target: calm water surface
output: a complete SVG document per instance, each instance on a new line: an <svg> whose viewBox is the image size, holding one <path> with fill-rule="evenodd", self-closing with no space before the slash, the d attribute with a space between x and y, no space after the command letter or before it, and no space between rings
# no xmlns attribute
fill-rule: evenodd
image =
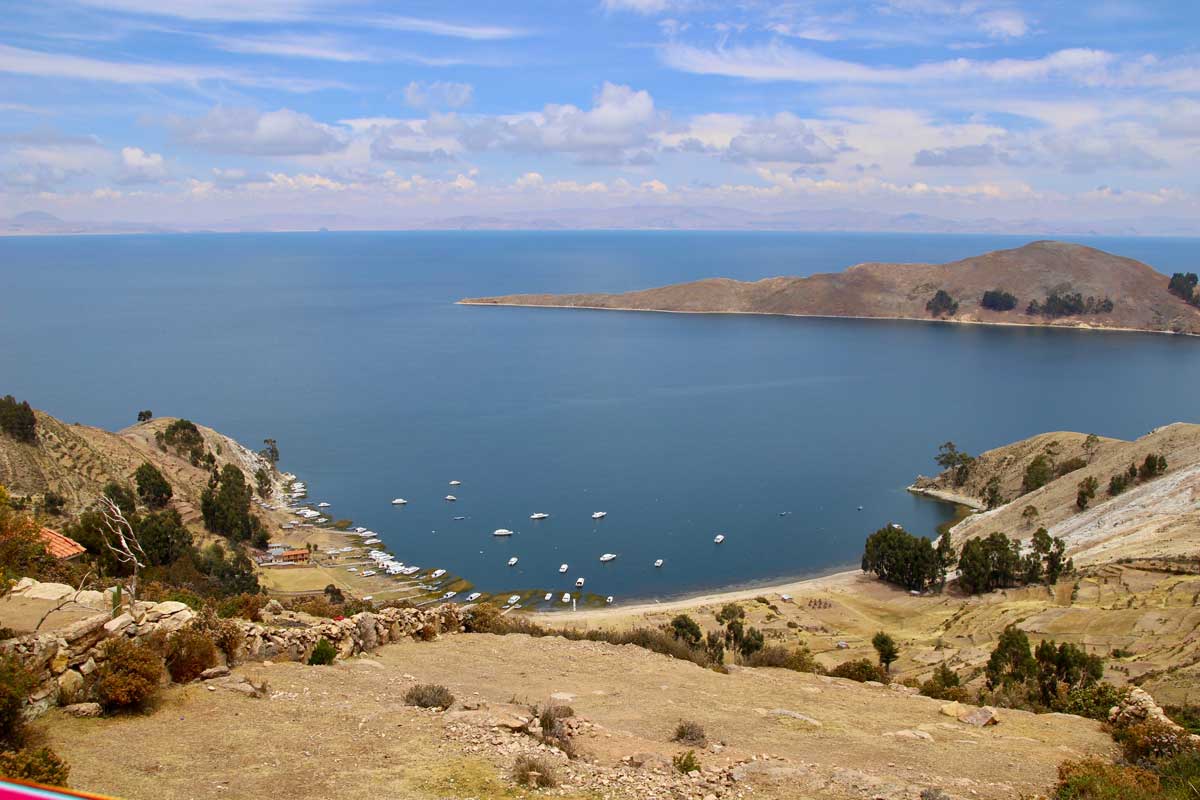
<svg viewBox="0 0 1200 800"><path fill-rule="evenodd" d="M1173 420L1199 421L1200 341L1174 337L839 320L674 315L454 306L461 296L548 291L621 291L717 275L746 279L837 270L861 261L942 261L1026 243L1027 237L696 233L346 233L0 239L0 393L13 393L62 418L115 429L132 423L139 409L193 418L253 446L269 435L280 442L284 467L307 479L313 499L334 503L331 511L379 531L401 560L462 574L487 591L537 587L560 591L582 574L589 590L630 600L816 573L857 561L865 534L892 519L927 533L949 514L946 506L910 497L903 489L917 472L932 472L936 444L951 438L973 453L1045 430L1071 429L1128 438ZM1194 239L1079 239L1170 272L1194 267ZM461 480L455 505L443 501L451 478ZM507 541L489 535L500 526L519 532ZM536 510L553 515L539 524L527 519ZM620 555L610 565L597 562L604 551ZM410 499L403 509L388 505L395 495Z"/></svg>

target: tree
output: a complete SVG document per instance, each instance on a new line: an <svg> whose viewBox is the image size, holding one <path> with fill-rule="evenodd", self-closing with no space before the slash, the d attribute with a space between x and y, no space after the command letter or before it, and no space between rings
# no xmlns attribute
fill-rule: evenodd
<svg viewBox="0 0 1200 800"><path fill-rule="evenodd" d="M198 466L206 460L202 434L194 423L186 419L177 419L172 421L162 433L160 443L164 448L171 447L180 455L186 457L194 466ZM206 456L211 457L211 453Z"/></svg>
<svg viewBox="0 0 1200 800"><path fill-rule="evenodd" d="M32 444L36 442L36 417L31 407L27 401L18 402L12 395L7 395L0 399L0 431L19 441Z"/></svg>
<svg viewBox="0 0 1200 800"><path fill-rule="evenodd" d="M153 417L153 412L150 410L140 410L137 416L137 421L141 423L150 421Z"/></svg>
<svg viewBox="0 0 1200 800"><path fill-rule="evenodd" d="M1023 522L1026 526L1032 526L1035 519L1039 516L1039 512L1035 505L1026 505L1021 514Z"/></svg>
<svg viewBox="0 0 1200 800"><path fill-rule="evenodd" d="M874 636L872 640L872 644L878 655L880 665L884 668L885 672L890 672L890 664L897 660L899 656L899 650L895 642L892 637L883 631L879 631Z"/></svg>
<svg viewBox="0 0 1200 800"><path fill-rule="evenodd" d="M1088 476L1078 484L1076 504L1080 510L1086 509L1090 500L1094 498L1099 485L1098 480L1092 476Z"/></svg>
<svg viewBox="0 0 1200 800"><path fill-rule="evenodd" d="M757 628L751 627L745 633L738 645L738 649L742 656L748 658L754 653L762 649L764 645L764 636Z"/></svg>
<svg viewBox="0 0 1200 800"><path fill-rule="evenodd" d="M131 607L137 601L138 581L139 571L147 565L147 557L131 525L116 502L105 495L98 500L98 508L102 518L101 532L106 546L117 562L128 568L131 576L126 587L130 598Z"/></svg>
<svg viewBox="0 0 1200 800"><path fill-rule="evenodd" d="M144 462L136 471L134 476L139 497L150 509L161 509L170 501L173 495L172 489L162 472L149 462Z"/></svg>
<svg viewBox="0 0 1200 800"><path fill-rule="evenodd" d="M985 485L984 494L984 498L987 509L993 509L998 507L1005 502L1000 490L1000 480L998 476L992 476Z"/></svg>
<svg viewBox="0 0 1200 800"><path fill-rule="evenodd" d="M915 537L896 525L890 524L867 537L861 562L863 572L872 572L885 581L897 584L909 590L923 591L932 583L938 581L943 574L941 562L929 539L925 537Z"/></svg>
<svg viewBox="0 0 1200 800"><path fill-rule="evenodd" d="M344 594L340 588L334 584L328 584L323 590L326 598L330 603L339 605L345 603L345 598Z"/></svg>
<svg viewBox="0 0 1200 800"><path fill-rule="evenodd" d="M937 582L940 588L945 585L947 573L952 569L957 562L957 554L952 542L951 531L948 529L939 537L935 553L937 561Z"/></svg>
<svg viewBox="0 0 1200 800"><path fill-rule="evenodd" d="M1039 454L1028 464L1024 473L1022 485L1023 492L1027 493L1042 487L1052 479L1052 461L1044 454Z"/></svg>
<svg viewBox="0 0 1200 800"><path fill-rule="evenodd" d="M264 499L268 498L271 492L271 484L270 477L265 468L259 467L256 471L255 475L256 485L256 489L259 495Z"/></svg>
<svg viewBox="0 0 1200 800"><path fill-rule="evenodd" d="M249 512L252 493L241 470L233 464L226 464L221 471L215 486L208 486L201 495L201 511L206 528L237 541L252 539L259 528L258 520Z"/></svg>
<svg viewBox="0 0 1200 800"><path fill-rule="evenodd" d="M1197 303L1196 289L1198 281L1200 281L1196 273L1174 273L1171 278L1168 287L1169 292L1190 303Z"/></svg>
<svg viewBox="0 0 1200 800"><path fill-rule="evenodd" d="M1051 705L1058 699L1060 684L1064 684L1067 691L1079 687L1092 686L1103 677L1103 660L1098 656L1092 655L1073 644L1065 642L1056 646L1055 641L1043 640L1034 651L1034 659L1037 665L1038 683L1042 702L1047 705Z"/></svg>
<svg viewBox="0 0 1200 800"><path fill-rule="evenodd" d="M1009 625L1002 633L990 657L986 667L987 685L990 690L1004 684L1023 683L1035 674L1037 665L1031 652L1027 634L1014 625Z"/></svg>
<svg viewBox="0 0 1200 800"><path fill-rule="evenodd" d="M267 437L264 441L265 448L258 453L273 466L277 465L280 458L280 453L275 439Z"/></svg>
<svg viewBox="0 0 1200 800"><path fill-rule="evenodd" d="M150 566L163 566L170 565L191 550L193 541L191 533L184 526L178 512L174 508L145 514L136 519L133 526Z"/></svg>
<svg viewBox="0 0 1200 800"><path fill-rule="evenodd" d="M1148 454L1138 471L1138 476L1143 480L1148 480L1164 473L1167 468L1167 463L1165 457L1160 454Z"/></svg>
<svg viewBox="0 0 1200 800"><path fill-rule="evenodd" d="M103 496L114 503L120 510L125 518L132 518L136 512L136 499L133 492L128 487L111 480L102 489Z"/></svg>
<svg viewBox="0 0 1200 800"><path fill-rule="evenodd" d="M981 593L1015 585L1023 572L1019 541L1010 539L1000 532L994 532L986 538L969 540L962 547L959 559L959 586L969 593Z"/></svg>
<svg viewBox="0 0 1200 800"><path fill-rule="evenodd" d="M736 603L728 603L722 607L716 616L717 621L723 624L727 624L732 621L742 619L746 616L744 609Z"/></svg>
<svg viewBox="0 0 1200 800"><path fill-rule="evenodd" d="M938 289L935 294L926 304L926 310L935 318L955 315L958 309L959 305L944 289Z"/></svg>
<svg viewBox="0 0 1200 800"><path fill-rule="evenodd" d="M1108 489L1108 494L1115 497L1124 491L1127 487L1128 480L1124 472L1112 475L1110 478Z"/></svg>
<svg viewBox="0 0 1200 800"><path fill-rule="evenodd" d="M670 623L671 630L676 639L683 641L692 646L698 645L703 637L703 634L698 624L689 616L685 614L679 614Z"/></svg>
<svg viewBox="0 0 1200 800"><path fill-rule="evenodd" d="M952 470L952 478L956 486L960 486L965 482L974 463L975 459L964 451L960 451L953 441L948 441L939 446L935 462L944 470Z"/></svg>
<svg viewBox="0 0 1200 800"><path fill-rule="evenodd" d="M985 291L979 304L986 309L997 311L1009 311L1016 307L1018 301L1016 297L1010 293L1000 289Z"/></svg>

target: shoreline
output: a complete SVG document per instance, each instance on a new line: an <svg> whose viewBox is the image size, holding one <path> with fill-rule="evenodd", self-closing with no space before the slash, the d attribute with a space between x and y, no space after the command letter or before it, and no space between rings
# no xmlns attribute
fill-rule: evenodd
<svg viewBox="0 0 1200 800"><path fill-rule="evenodd" d="M939 489L919 487L914 484L906 487L906 491L916 495L970 508L977 512L987 510L985 505L975 498L965 495Z"/></svg>
<svg viewBox="0 0 1200 800"><path fill-rule="evenodd" d="M977 320L923 318L899 316L878 316L839 314L814 314L750 311L715 311L658 309L623 307L486 301L465 298L455 301L454 305L577 310L700 315L760 316L817 319L836 319L914 322L938 324L1066 330L1092 332L1133 333L1189 337L1200 337L1200 333L1195 333L1108 326L1064 325L1042 323L996 322Z"/></svg>

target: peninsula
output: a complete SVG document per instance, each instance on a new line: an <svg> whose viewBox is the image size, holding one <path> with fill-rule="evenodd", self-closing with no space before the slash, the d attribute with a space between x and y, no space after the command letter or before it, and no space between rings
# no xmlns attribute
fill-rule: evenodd
<svg viewBox="0 0 1200 800"><path fill-rule="evenodd" d="M775 277L752 282L715 278L619 294L529 294L463 299L461 304L575 308L693 313L722 313L919 320L983 324L1045 326L1200 334L1200 313L1193 287L1184 286L1186 275L1175 281L1146 264L1082 245L1040 240L1015 249L1002 250L943 264L905 263L860 263L841 272L799 277ZM1192 292L1170 290L1177 283Z"/></svg>

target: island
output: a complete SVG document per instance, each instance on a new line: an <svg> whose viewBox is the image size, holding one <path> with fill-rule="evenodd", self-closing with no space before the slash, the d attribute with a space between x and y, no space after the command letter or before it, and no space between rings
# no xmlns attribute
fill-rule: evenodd
<svg viewBox="0 0 1200 800"><path fill-rule="evenodd" d="M459 304L695 313L756 314L935 321L979 324L1046 326L1200 335L1200 310L1192 274L1168 277L1145 263L1077 244L1040 240L1015 249L1001 250L943 264L909 263L862 263L840 272L800 277L774 277L751 282L714 278L619 294L528 294L462 299Z"/></svg>

